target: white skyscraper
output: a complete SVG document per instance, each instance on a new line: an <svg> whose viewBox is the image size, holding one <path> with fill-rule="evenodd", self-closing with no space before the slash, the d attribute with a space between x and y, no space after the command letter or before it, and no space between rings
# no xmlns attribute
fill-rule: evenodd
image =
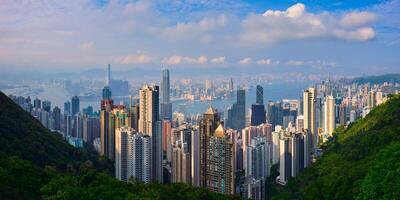
<svg viewBox="0 0 400 200"><path fill-rule="evenodd" d="M245 153L247 154L246 159L246 164L247 168L245 168L246 177L247 176L251 176L255 178L255 179L266 178L270 175L271 164L270 159L270 144L266 142L266 138L264 137L256 137L251 140L251 143L248 147L246 152Z"/></svg>
<svg viewBox="0 0 400 200"><path fill-rule="evenodd" d="M332 136L332 134L335 128L335 105L334 98L331 96L327 96L325 102L325 115L324 120L325 124L324 127L325 131L324 131L327 136Z"/></svg>
<svg viewBox="0 0 400 200"><path fill-rule="evenodd" d="M116 129L115 138L115 174L116 178L123 181L127 181L132 177L136 179L145 183L149 183L151 179L151 152L151 137L147 135L143 135L142 133L136 133L135 130L129 127L123 127Z"/></svg>

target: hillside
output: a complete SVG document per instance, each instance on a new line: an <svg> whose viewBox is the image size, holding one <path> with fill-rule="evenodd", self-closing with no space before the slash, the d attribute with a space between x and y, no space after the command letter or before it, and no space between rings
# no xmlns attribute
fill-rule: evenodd
<svg viewBox="0 0 400 200"><path fill-rule="evenodd" d="M354 83L363 84L367 83L374 84L383 84L384 82L395 83L400 83L400 74L383 74L385 75L370 76L354 78L352 82Z"/></svg>
<svg viewBox="0 0 400 200"><path fill-rule="evenodd" d="M354 199L364 200L365 199L400 199L400 95L390 97L389 101L375 108L363 119L361 119L350 125L346 130L342 127L337 128L333 138L323 147L324 151L324 155L312 166L303 171L297 178L291 179L286 187L275 195L273 199Z"/></svg>
<svg viewBox="0 0 400 200"><path fill-rule="evenodd" d="M92 148L76 149L65 142L59 134L50 132L38 121L22 109L0 91L0 199L123 199L233 199L237 197L216 194L203 189L180 184L156 185L158 184L144 185L140 183L126 183L118 181L112 177L113 164L108 160L97 155Z"/></svg>

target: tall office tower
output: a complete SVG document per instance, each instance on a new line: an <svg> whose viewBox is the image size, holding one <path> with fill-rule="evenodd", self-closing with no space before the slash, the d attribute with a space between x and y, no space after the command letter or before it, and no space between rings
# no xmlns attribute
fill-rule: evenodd
<svg viewBox="0 0 400 200"><path fill-rule="evenodd" d="M208 167L209 166L207 156L208 158L209 149L209 145L210 137L213 136L216 129L222 122L221 123L220 117L218 113L214 108L210 107L209 107L205 113L204 112L203 117L200 121L199 125L200 147L200 186L203 187L207 187L208 179L207 175L206 175Z"/></svg>
<svg viewBox="0 0 400 200"><path fill-rule="evenodd" d="M84 141L89 143L93 142L94 139L99 137L100 135L100 121L98 117L96 117L84 116L83 125L83 139Z"/></svg>
<svg viewBox="0 0 400 200"><path fill-rule="evenodd" d="M315 88L308 88L310 89L304 91L303 94L303 107L304 125L304 129L306 129L310 131L312 138L311 136L310 146L311 152L314 152L317 147L318 143L318 135L316 113L316 98L317 94Z"/></svg>
<svg viewBox="0 0 400 200"><path fill-rule="evenodd" d="M131 120L130 125L133 129L138 130L139 111L139 104L137 103L136 102L133 106L131 103L130 110L130 118Z"/></svg>
<svg viewBox="0 0 400 200"><path fill-rule="evenodd" d="M304 167L304 139L302 134L300 133L292 133L289 139L291 161L292 166L291 167L291 176L296 177L299 173Z"/></svg>
<svg viewBox="0 0 400 200"><path fill-rule="evenodd" d="M246 113L245 94L245 90L243 89L238 89L237 92L237 99L236 103L233 104L232 109L229 114L229 109L228 111L228 115L229 127L238 131L240 131L245 127L246 123Z"/></svg>
<svg viewBox="0 0 400 200"><path fill-rule="evenodd" d="M73 132L73 136L79 138L83 138L83 115L82 117L81 113L77 113L73 118L74 119L73 121L74 125L73 130L74 128Z"/></svg>
<svg viewBox="0 0 400 200"><path fill-rule="evenodd" d="M187 143L183 143L179 140L173 145L172 156L172 167L171 165L172 171L172 182L179 182L189 184L191 184L191 162L189 149Z"/></svg>
<svg viewBox="0 0 400 200"><path fill-rule="evenodd" d="M266 178L270 176L271 165L270 160L270 147L269 143L266 142L266 138L264 137L256 137L251 140L251 144L247 146L246 155L246 161L245 159L246 164L245 173L247 177L252 177L256 179Z"/></svg>
<svg viewBox="0 0 400 200"><path fill-rule="evenodd" d="M275 131L273 132L272 133L272 157L271 162L272 160L272 165L277 164L279 162L280 150L280 132Z"/></svg>
<svg viewBox="0 0 400 200"><path fill-rule="evenodd" d="M296 131L301 131L299 132L303 131L304 127L304 117L303 115L299 115L298 117L297 115L296 122Z"/></svg>
<svg viewBox="0 0 400 200"><path fill-rule="evenodd" d="M71 102L68 101L64 103L64 114L66 114L70 115L71 113Z"/></svg>
<svg viewBox="0 0 400 200"><path fill-rule="evenodd" d="M347 119L347 108L345 104L343 103L339 105L339 124L342 125L346 125Z"/></svg>
<svg viewBox="0 0 400 200"><path fill-rule="evenodd" d="M107 71L106 84L108 86L110 86L111 82L111 67L109 63L108 65Z"/></svg>
<svg viewBox="0 0 400 200"><path fill-rule="evenodd" d="M234 91L234 85L232 77L231 76L229 83L229 92L232 94Z"/></svg>
<svg viewBox="0 0 400 200"><path fill-rule="evenodd" d="M367 106L371 109L376 106L376 91L372 90L368 92Z"/></svg>
<svg viewBox="0 0 400 200"><path fill-rule="evenodd" d="M271 102L271 100L268 104L268 111L267 115L268 123L269 123L274 127L277 125L283 125L283 110L280 102Z"/></svg>
<svg viewBox="0 0 400 200"><path fill-rule="evenodd" d="M130 150L128 145L130 136L131 137L133 137L134 131L132 128L128 127L122 127L115 130L115 177L120 180L124 181L128 181L129 177L130 179L128 168L129 164L128 162L132 159L129 159L129 150Z"/></svg>
<svg viewBox="0 0 400 200"><path fill-rule="evenodd" d="M112 98L112 94L111 89L109 86L105 86L102 91L102 99L110 99Z"/></svg>
<svg viewBox="0 0 400 200"><path fill-rule="evenodd" d="M51 112L51 102L47 100L46 100L42 102L42 108L44 111Z"/></svg>
<svg viewBox="0 0 400 200"><path fill-rule="evenodd" d="M165 152L167 152L168 148L168 146L172 144L171 139L171 122L168 120L162 120L162 150Z"/></svg>
<svg viewBox="0 0 400 200"><path fill-rule="evenodd" d="M283 185L285 185L290 177L292 172L291 170L292 162L290 153L291 151L291 147L289 137L284 136L279 140L280 146L280 151L279 164L280 162L279 171L280 172L279 179L279 183Z"/></svg>
<svg viewBox="0 0 400 200"><path fill-rule="evenodd" d="M161 128L162 124L159 118L159 87L155 85L153 86L145 85L140 89L139 94L140 94L139 107L140 114L139 115L139 132L142 132L147 135L151 136L152 140L152 181L162 183L163 178L162 171L162 132Z"/></svg>
<svg viewBox="0 0 400 200"><path fill-rule="evenodd" d="M56 106L57 107L54 107L52 114L54 121L54 130L59 131L61 130L61 109Z"/></svg>
<svg viewBox="0 0 400 200"><path fill-rule="evenodd" d="M76 114L80 111L80 105L79 98L78 96L74 96L73 98L72 96L71 102L72 106L71 113L73 116Z"/></svg>
<svg viewBox="0 0 400 200"><path fill-rule="evenodd" d="M71 136L72 134L72 117L73 116L64 114L64 118L63 122L64 120L63 127L63 133L64 137Z"/></svg>
<svg viewBox="0 0 400 200"><path fill-rule="evenodd" d="M160 119L167 119L172 120L172 105L170 101L170 81L169 70L167 69L163 69L162 72L161 88L160 93L161 97L160 108Z"/></svg>
<svg viewBox="0 0 400 200"><path fill-rule="evenodd" d="M332 136L332 134L335 128L335 109L335 105L334 98L331 96L327 96L325 102L325 115L324 120L325 124L324 126L325 130L325 134L329 135L327 136Z"/></svg>
<svg viewBox="0 0 400 200"><path fill-rule="evenodd" d="M263 87L259 85L257 85L256 88L256 104L261 104L259 105L263 104L263 97L264 99L263 94Z"/></svg>
<svg viewBox="0 0 400 200"><path fill-rule="evenodd" d="M33 102L34 102L34 108L36 109L40 109L41 107L41 100L37 98L35 98Z"/></svg>
<svg viewBox="0 0 400 200"><path fill-rule="evenodd" d="M196 187L199 187L200 185L200 141L199 132L198 128L194 128L192 131L191 138L191 146L192 144L191 151L191 177L192 185Z"/></svg>
<svg viewBox="0 0 400 200"><path fill-rule="evenodd" d="M235 186L234 182L235 178L234 169L235 162L234 157L234 147L231 136L227 134L224 129L221 123L214 132L209 138L208 144L209 148L207 152L207 161L206 176L207 178L206 185L208 189L214 192L225 194L234 194L235 190Z"/></svg>
<svg viewBox="0 0 400 200"><path fill-rule="evenodd" d="M264 106L265 105L259 104L253 104L251 107L251 126L256 126L266 122L266 112Z"/></svg>

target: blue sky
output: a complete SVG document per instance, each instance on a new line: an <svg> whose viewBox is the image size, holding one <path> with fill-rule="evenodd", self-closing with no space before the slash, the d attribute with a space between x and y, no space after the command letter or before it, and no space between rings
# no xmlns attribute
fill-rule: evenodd
<svg viewBox="0 0 400 200"><path fill-rule="evenodd" d="M156 1L144 0L76 0L72 1L58 0L4 0L0 5L0 70L49 70L58 71L91 69L105 67L109 62L116 68L129 70L137 68L160 70L163 66L189 72L195 69L205 74L217 71L222 73L227 71L254 72L319 74L326 73L348 75L400 72L400 11L400 0L329 1L325 0L288 1L276 0L252 0L248 1L234 0L160 0Z"/></svg>

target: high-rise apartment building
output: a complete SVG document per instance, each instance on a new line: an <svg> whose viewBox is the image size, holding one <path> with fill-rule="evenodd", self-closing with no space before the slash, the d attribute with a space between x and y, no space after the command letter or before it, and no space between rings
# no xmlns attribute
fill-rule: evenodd
<svg viewBox="0 0 400 200"><path fill-rule="evenodd" d="M324 124L324 129L325 129L324 133L328 136L332 136L332 134L335 128L336 123L335 111L335 105L334 98L331 96L327 96L325 101Z"/></svg>
<svg viewBox="0 0 400 200"><path fill-rule="evenodd" d="M304 125L304 129L310 131L312 137L310 143L311 151L314 152L317 147L319 139L317 124L316 99L317 93L315 88L309 88L303 92L303 107Z"/></svg>
<svg viewBox="0 0 400 200"><path fill-rule="evenodd" d="M234 151L234 146L230 135L226 134L222 124L220 124L214 132L209 138L208 144L209 148L207 152L206 180L206 187L210 190L214 192L225 194L235 194L235 185L234 183L235 179L234 164L235 166Z"/></svg>
<svg viewBox="0 0 400 200"><path fill-rule="evenodd" d="M138 126L139 132L142 132L147 135L151 136L152 140L152 181L162 183L163 178L162 171L162 132L161 128L162 124L159 118L159 87L155 85L151 86L145 84L139 91L140 100L139 98L139 115Z"/></svg>
<svg viewBox="0 0 400 200"><path fill-rule="evenodd" d="M211 136L213 136L215 131L220 124L222 123L220 119L220 117L218 113L214 108L210 107L209 107L205 113L204 112L203 117L201 120L199 124L200 152L200 186L206 188L210 180L208 180L207 171L209 167L208 155L210 150L209 149L209 144Z"/></svg>

